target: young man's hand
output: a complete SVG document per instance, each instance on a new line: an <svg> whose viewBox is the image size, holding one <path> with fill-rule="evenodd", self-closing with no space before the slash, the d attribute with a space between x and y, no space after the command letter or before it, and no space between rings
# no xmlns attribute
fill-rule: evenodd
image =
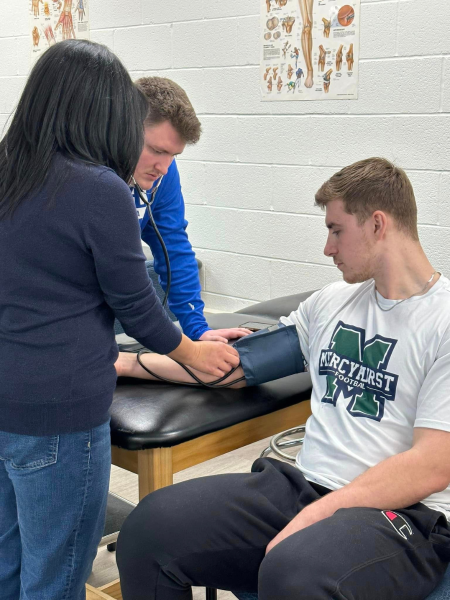
<svg viewBox="0 0 450 600"><path fill-rule="evenodd" d="M252 333L250 330L243 328L232 328L228 329L209 330L203 333L199 339L202 341L218 341L226 343L232 339L236 339L244 337Z"/></svg>

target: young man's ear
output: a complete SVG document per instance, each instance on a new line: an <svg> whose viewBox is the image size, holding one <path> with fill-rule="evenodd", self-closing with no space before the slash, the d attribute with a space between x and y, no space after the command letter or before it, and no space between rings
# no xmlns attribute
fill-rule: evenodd
<svg viewBox="0 0 450 600"><path fill-rule="evenodd" d="M381 211L375 211L372 216L374 228L373 231L375 235L379 238L383 237L385 233L387 224L387 218L385 213Z"/></svg>

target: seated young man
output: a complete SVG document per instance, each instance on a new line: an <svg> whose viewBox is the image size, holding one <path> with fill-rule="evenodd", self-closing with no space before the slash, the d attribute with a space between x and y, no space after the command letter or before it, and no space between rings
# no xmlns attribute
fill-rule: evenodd
<svg viewBox="0 0 450 600"><path fill-rule="evenodd" d="M390 599L424 600L442 578L450 558L450 487L450 282L429 263L418 239L416 206L412 187L405 173L384 159L363 160L339 171L316 192L316 204L325 208L328 237L324 251L343 273L344 282L331 284L309 297L293 314L280 320L288 328L294 325L298 338L296 366L306 363L313 381L312 416L308 419L304 444L295 467L273 459L257 459L250 474L227 474L193 480L161 489L147 496L131 514L120 533L117 556L124 600L183 600L191 598L191 586L206 586L241 592L258 592L260 600ZM165 357L142 355L143 364L173 379L191 381L181 368ZM118 372L150 378L131 356L131 367L121 357ZM244 362L243 371L233 373L232 378L248 377L257 384L254 371L259 369Z"/></svg>

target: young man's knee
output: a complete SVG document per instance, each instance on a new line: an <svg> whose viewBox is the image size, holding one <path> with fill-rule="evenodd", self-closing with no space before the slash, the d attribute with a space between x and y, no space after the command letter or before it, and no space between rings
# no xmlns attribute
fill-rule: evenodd
<svg viewBox="0 0 450 600"><path fill-rule="evenodd" d="M175 532L170 525L174 520L174 505L167 497L166 488L150 494L142 500L125 521L121 529L118 541L118 561L121 556L127 554L138 560L144 554L147 560L151 560L152 554L157 562L161 557L170 553L170 547L177 543Z"/></svg>
<svg viewBox="0 0 450 600"><path fill-rule="evenodd" d="M119 537L118 550L137 544L146 552L153 555L156 560L165 562L174 558L179 554L189 554L206 527L207 512L201 509L213 500L217 500L217 495L211 481L206 482L206 478L197 480L192 480L163 488L151 493L143 499L126 520L123 526Z"/></svg>

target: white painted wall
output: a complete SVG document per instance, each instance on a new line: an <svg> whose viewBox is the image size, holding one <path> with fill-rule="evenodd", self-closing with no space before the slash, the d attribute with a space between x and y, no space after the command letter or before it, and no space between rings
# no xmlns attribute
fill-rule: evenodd
<svg viewBox="0 0 450 600"><path fill-rule="evenodd" d="M421 240L435 267L450 274L450 38L447 25L450 21L450 3L439 0L427 0L425 20L423 0L363 0L361 24L360 99L355 101L295 102L259 102L259 2L250 0L91 0L92 39L106 44L120 56L135 78L147 73L171 77L186 89L202 121L204 133L198 145L186 150L179 162L187 208L190 238L204 264L203 281L206 305L213 309L236 310L254 302L318 287L340 276L322 253L325 231L322 212L313 206L313 195L323 181L342 166L374 154L395 160L411 177L418 201ZM29 50L27 0L0 0L0 129L16 103L27 74Z"/></svg>

